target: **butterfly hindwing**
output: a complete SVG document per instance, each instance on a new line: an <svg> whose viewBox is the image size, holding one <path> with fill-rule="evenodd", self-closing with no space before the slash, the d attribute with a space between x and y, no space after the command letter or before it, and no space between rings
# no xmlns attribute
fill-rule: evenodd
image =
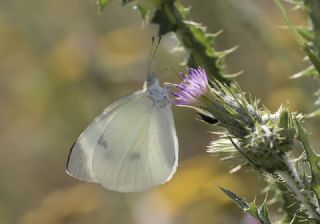
<svg viewBox="0 0 320 224"><path fill-rule="evenodd" d="M95 178L106 188L122 192L143 191L165 182L171 174L175 168L177 159L175 153L177 150L177 144L170 105L162 108L154 104L147 94L141 94L125 105L114 115L114 119L109 122L102 137L107 143L107 149L98 145L96 146L93 158L93 169L95 172ZM168 117L163 115L169 113Z"/></svg>

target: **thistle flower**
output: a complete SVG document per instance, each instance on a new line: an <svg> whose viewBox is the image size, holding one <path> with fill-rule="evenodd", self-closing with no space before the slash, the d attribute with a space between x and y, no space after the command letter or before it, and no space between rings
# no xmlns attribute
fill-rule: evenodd
<svg viewBox="0 0 320 224"><path fill-rule="evenodd" d="M256 113L254 108L246 101L238 102L235 96L236 95L241 92L237 85L233 85L232 89L217 81L212 81L209 86L207 75L203 68L200 67L196 69L189 67L187 75L180 73L183 79L181 83L175 85L178 90L172 94L176 97L174 101L177 106L191 107L196 110L204 117L209 117L219 121L220 125L228 129L234 136L241 137L246 136L248 127L253 127L256 119L261 119Z"/></svg>
<svg viewBox="0 0 320 224"><path fill-rule="evenodd" d="M244 216L243 221L242 219L242 224L259 224L259 222L254 218L250 215L246 213Z"/></svg>
<svg viewBox="0 0 320 224"><path fill-rule="evenodd" d="M186 75L180 72L180 76L184 79L183 80L180 84L174 85L177 87L178 91L172 94L176 97L175 102L175 104L179 106L189 106L194 104L198 101L201 96L207 92L208 88L208 81L206 73L204 69L200 67L198 69L190 68L188 70L188 74Z"/></svg>

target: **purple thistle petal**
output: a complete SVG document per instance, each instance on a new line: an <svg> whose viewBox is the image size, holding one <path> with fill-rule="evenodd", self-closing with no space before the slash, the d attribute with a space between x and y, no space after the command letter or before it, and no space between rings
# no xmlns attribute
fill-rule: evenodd
<svg viewBox="0 0 320 224"><path fill-rule="evenodd" d="M176 97L174 103L179 106L183 106L190 105L196 102L198 98L206 92L208 87L208 81L206 73L204 69L200 67L198 69L190 68L188 70L188 74L186 75L180 72L180 76L184 79L181 83L174 85L176 86L178 90L174 93L172 94Z"/></svg>
<svg viewBox="0 0 320 224"><path fill-rule="evenodd" d="M242 222L244 224L258 224L261 222L259 222L254 218L250 215L246 213Z"/></svg>

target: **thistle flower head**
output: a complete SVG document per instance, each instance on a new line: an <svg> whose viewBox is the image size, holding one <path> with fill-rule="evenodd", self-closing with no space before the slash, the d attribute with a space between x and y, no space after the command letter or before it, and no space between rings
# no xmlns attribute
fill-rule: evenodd
<svg viewBox="0 0 320 224"><path fill-rule="evenodd" d="M215 120L219 121L220 126L227 128L233 136L245 136L248 134L247 129L253 126L256 119L260 119L259 114L256 114L255 108L241 95L241 90L235 83L231 86L227 86L216 80L212 81L209 86L207 75L203 68L200 67L196 69L189 67L187 75L181 73L183 80L181 83L175 85L177 91L172 94L175 96L175 104L179 106L184 106L191 107L203 116L206 116ZM241 101L237 98L241 97Z"/></svg>
<svg viewBox="0 0 320 224"><path fill-rule="evenodd" d="M186 75L182 73L180 73L183 80L182 82L176 85L178 91L172 94L177 98L175 100L175 104L179 106L186 106L191 105L197 102L199 97L205 93L208 89L208 81L206 73L204 69L200 67L196 69L192 68L188 68L188 74Z"/></svg>
<svg viewBox="0 0 320 224"><path fill-rule="evenodd" d="M221 141L213 142L209 150L214 153L229 157L240 154L247 162L258 169L273 173L275 170L287 170L287 156L284 154L292 149L293 140L295 136L294 114L290 113L286 107L281 107L277 113L273 115L266 109L260 108L256 102L249 97L248 99L245 94L237 84L233 83L229 86L223 84L215 80L211 82L209 87L207 76L205 70L201 68L194 69L190 67L187 75L182 74L183 81L175 86L179 89L173 94L176 96L175 103L179 106L190 106L199 113L218 120L218 125L226 129L228 133L221 137ZM267 119L263 115L268 114Z"/></svg>

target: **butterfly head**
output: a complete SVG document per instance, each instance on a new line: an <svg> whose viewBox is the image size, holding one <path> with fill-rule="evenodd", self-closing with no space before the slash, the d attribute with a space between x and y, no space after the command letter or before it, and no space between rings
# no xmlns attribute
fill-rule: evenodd
<svg viewBox="0 0 320 224"><path fill-rule="evenodd" d="M156 106L164 107L171 104L171 101L168 90L165 88L160 86L158 80L153 73L152 73L148 75L146 82L146 88L148 96L153 102Z"/></svg>

